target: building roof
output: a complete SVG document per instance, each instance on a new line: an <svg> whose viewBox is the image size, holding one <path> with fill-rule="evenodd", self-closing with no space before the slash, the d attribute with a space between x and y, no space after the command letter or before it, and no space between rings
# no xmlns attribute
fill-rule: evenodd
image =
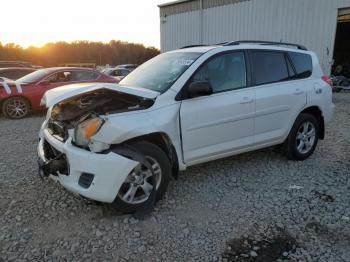
<svg viewBox="0 0 350 262"><path fill-rule="evenodd" d="M175 0L177 1L166 2L168 3L159 4L158 7L163 7L177 4L185 2L193 1L191 0Z"/></svg>
<svg viewBox="0 0 350 262"><path fill-rule="evenodd" d="M180 13L195 11L202 9L205 9L220 6L233 4L245 1L251 1L249 0L176 0L178 1L174 1L158 5L160 9L160 16L164 17ZM202 1L202 5L201 7L201 3Z"/></svg>

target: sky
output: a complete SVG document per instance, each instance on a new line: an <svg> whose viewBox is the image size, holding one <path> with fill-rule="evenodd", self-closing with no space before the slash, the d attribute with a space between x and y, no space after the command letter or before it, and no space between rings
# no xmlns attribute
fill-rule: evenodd
<svg viewBox="0 0 350 262"><path fill-rule="evenodd" d="M1 0L1 11L0 41L2 44L11 43L15 43L25 47L32 45L40 47L48 42L65 41L70 42L76 40L84 40L108 42L112 39L144 44L146 46L151 46L159 48L160 44L159 9L157 5L163 3L169 2L169 0Z"/></svg>

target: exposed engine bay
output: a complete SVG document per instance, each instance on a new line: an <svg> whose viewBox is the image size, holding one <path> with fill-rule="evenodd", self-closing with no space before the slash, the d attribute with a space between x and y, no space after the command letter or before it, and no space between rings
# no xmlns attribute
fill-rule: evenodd
<svg viewBox="0 0 350 262"><path fill-rule="evenodd" d="M103 115L133 111L145 109L151 107L154 103L154 99L150 99L137 96L107 89L101 89L90 92L81 94L62 101L53 106L48 124L48 128L51 129L52 133L57 135L65 141L68 135L67 130L74 128L80 123L85 120Z"/></svg>
<svg viewBox="0 0 350 262"><path fill-rule="evenodd" d="M51 118L54 120L68 122L78 120L82 116L88 114L100 115L116 113L139 110L148 108L154 104L154 100L144 98L132 95L106 89L102 89L91 92L82 94L56 104L53 108L51 114Z"/></svg>

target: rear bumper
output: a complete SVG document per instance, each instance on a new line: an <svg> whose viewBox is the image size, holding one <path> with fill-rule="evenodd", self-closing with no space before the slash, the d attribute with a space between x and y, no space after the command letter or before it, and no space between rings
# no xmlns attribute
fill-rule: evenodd
<svg viewBox="0 0 350 262"><path fill-rule="evenodd" d="M112 152L105 154L98 154L77 147L72 144L70 139L63 143L50 134L44 127L40 132L40 138L38 148L39 166L49 162L49 160L45 154L44 144L46 143L62 154L67 162L67 174L62 174L58 172L48 175L52 178L57 181L68 190L93 200L110 203L113 202L121 186L130 172L137 166L138 162L131 160ZM79 183L79 180L83 174L94 175L91 183L87 188Z"/></svg>

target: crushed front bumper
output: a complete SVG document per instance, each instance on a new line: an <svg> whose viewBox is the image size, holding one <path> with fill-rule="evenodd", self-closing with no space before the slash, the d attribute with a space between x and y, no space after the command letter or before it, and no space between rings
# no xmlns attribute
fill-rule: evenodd
<svg viewBox="0 0 350 262"><path fill-rule="evenodd" d="M39 135L38 153L39 173L48 176L57 181L68 190L93 200L110 203L113 202L121 186L130 172L138 165L138 162L134 161L112 152L105 154L94 153L77 147L72 144L70 137L64 143L54 137L47 129L42 128ZM48 155L46 147L50 147L57 155L56 159Z"/></svg>

